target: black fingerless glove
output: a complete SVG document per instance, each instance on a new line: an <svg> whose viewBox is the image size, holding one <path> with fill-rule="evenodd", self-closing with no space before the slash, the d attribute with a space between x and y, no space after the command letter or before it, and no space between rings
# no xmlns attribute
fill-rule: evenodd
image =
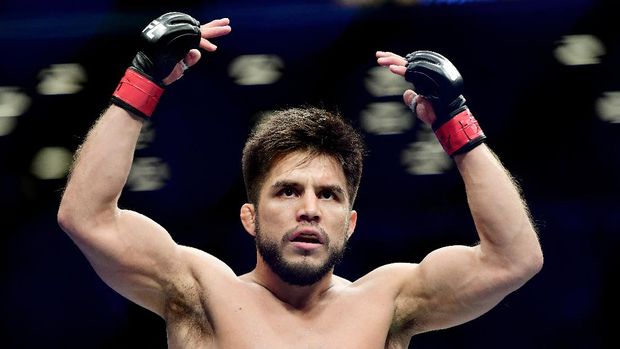
<svg viewBox="0 0 620 349"><path fill-rule="evenodd" d="M133 113L146 118L151 116L164 90L163 79L171 73L177 63L182 60L191 49L198 48L201 39L200 24L197 20L186 14L178 12L169 12L152 21L142 32L140 37L141 47L115 90L111 99L113 103Z"/></svg>
<svg viewBox="0 0 620 349"><path fill-rule="evenodd" d="M486 138L476 119L472 115L465 103L465 99L462 94L463 88L463 80L461 75L453 64L443 56L435 52L429 51L416 51L405 56L408 62L405 79L413 84L413 88L416 93L425 97L432 105L437 119L432 123L432 128L444 149L450 156L466 152L483 143Z"/></svg>

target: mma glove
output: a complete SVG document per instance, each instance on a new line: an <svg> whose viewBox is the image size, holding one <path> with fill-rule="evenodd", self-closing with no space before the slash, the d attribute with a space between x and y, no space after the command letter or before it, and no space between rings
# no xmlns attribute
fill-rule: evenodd
<svg viewBox="0 0 620 349"><path fill-rule="evenodd" d="M165 86L162 80L172 72L176 64L180 62L191 49L198 48L201 39L200 22L186 14L178 12L169 12L157 18L144 28L140 36L140 48L114 92L111 101L118 106L145 118L150 118L158 103Z"/></svg>
<svg viewBox="0 0 620 349"><path fill-rule="evenodd" d="M465 103L465 99L462 94L463 90L463 80L461 75L453 64L443 56L435 52L429 51L416 51L406 56L407 64L405 79L412 84L415 92L429 100L436 115L436 119L431 126L437 137L447 154L451 156L464 153L483 143L486 138L477 121L471 113ZM415 113L415 104L411 107Z"/></svg>

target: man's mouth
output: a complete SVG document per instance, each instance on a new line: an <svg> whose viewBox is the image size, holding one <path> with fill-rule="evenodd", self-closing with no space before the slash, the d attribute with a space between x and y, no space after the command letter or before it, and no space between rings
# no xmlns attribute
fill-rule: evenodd
<svg viewBox="0 0 620 349"><path fill-rule="evenodd" d="M324 236L320 232L313 229L303 229L295 232L289 237L289 241L293 242L314 243L319 244L323 244L325 240Z"/></svg>
<svg viewBox="0 0 620 349"><path fill-rule="evenodd" d="M324 244L326 239L322 233L314 229L299 229L289 236L289 241L296 247L304 250L308 250L317 248Z"/></svg>
<svg viewBox="0 0 620 349"><path fill-rule="evenodd" d="M320 244L321 242L318 237L314 235L300 234L295 238L291 241L299 242L314 243L318 243Z"/></svg>

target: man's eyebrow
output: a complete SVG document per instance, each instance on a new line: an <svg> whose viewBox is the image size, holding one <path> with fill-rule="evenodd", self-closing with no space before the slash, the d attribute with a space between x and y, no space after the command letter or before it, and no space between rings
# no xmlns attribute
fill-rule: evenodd
<svg viewBox="0 0 620 349"><path fill-rule="evenodd" d="M340 194L344 194L345 192L341 186L337 185L327 185L323 186L318 186L323 190L329 190L336 193Z"/></svg>
<svg viewBox="0 0 620 349"><path fill-rule="evenodd" d="M269 186L273 189L276 189L288 187L298 187L301 185L298 183L293 181L285 180L280 180ZM344 189L339 185L335 184L331 185L321 185L317 187L323 191L323 190L327 190L343 195L346 193Z"/></svg>
<svg viewBox="0 0 620 349"><path fill-rule="evenodd" d="M336 196L340 198L347 198L348 200L348 192L343 189L340 185L335 184L333 185L327 185L319 186L319 192L323 192L327 191L334 194Z"/></svg>
<svg viewBox="0 0 620 349"><path fill-rule="evenodd" d="M287 187L294 187L299 186L299 184L295 182L287 180L280 180L271 185L271 188L275 189Z"/></svg>

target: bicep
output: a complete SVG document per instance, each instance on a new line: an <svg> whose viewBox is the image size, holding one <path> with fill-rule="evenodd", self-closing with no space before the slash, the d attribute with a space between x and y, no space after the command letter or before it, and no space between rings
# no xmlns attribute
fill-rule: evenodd
<svg viewBox="0 0 620 349"><path fill-rule="evenodd" d="M175 243L167 231L161 226L144 215L128 210L117 210L113 216L103 218L82 232L70 235L89 261L102 280L121 295L136 303L161 315L163 311L166 289L171 284L184 281L177 279L190 275L180 255L180 246Z"/></svg>
<svg viewBox="0 0 620 349"><path fill-rule="evenodd" d="M397 308L396 312L399 318L415 324L415 332L417 333L455 326L478 317L488 311L513 290L512 285L507 281L506 272L485 260L479 246L448 246L434 251L429 254L417 265L413 265L400 273L401 286L397 296Z"/></svg>

